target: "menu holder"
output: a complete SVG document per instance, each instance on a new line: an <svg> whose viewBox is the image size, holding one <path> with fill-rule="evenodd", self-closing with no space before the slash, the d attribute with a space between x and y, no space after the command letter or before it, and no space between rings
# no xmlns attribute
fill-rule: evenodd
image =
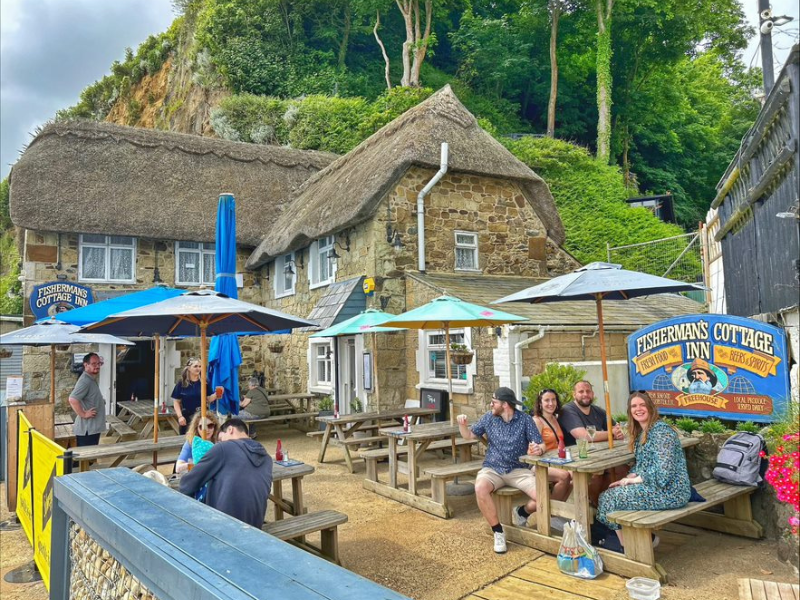
<svg viewBox="0 0 800 600"><path fill-rule="evenodd" d="M283 460L275 461L277 464L285 467L289 467L296 466L304 464L304 462L298 460L291 459L287 460Z"/></svg>

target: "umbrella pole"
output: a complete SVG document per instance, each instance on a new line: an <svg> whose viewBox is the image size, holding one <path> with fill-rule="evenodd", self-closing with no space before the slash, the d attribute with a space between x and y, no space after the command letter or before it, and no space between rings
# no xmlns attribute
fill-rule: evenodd
<svg viewBox="0 0 800 600"><path fill-rule="evenodd" d="M613 448L614 444L612 424L611 405L608 381L607 361L604 330L602 303L602 296L597 293L596 298L597 311L599 326L599 336L604 397L607 420L608 442L609 448Z"/></svg>
<svg viewBox="0 0 800 600"><path fill-rule="evenodd" d="M203 321L200 323L201 341L201 346L200 350L201 358L201 412L202 423L206 423L207 407L207 367L206 363L207 357L207 342L206 333L207 323ZM202 440L205 438L208 428L203 427L200 428Z"/></svg>
<svg viewBox="0 0 800 600"><path fill-rule="evenodd" d="M50 349L50 389L50 401L52 405L55 405L55 361L56 349L55 345L51 344Z"/></svg>
<svg viewBox="0 0 800 600"><path fill-rule="evenodd" d="M455 424L454 410L454 406L452 394L452 384L450 344L449 322L445 322L446 354L446 372L448 383L448 393L450 425Z"/></svg>
<svg viewBox="0 0 800 600"><path fill-rule="evenodd" d="M159 334L154 334L154 354L155 358L154 371L154 418L153 439L154 443L158 443L159 427L158 413L159 401ZM154 450L153 455L153 468L158 469L158 454L157 450Z"/></svg>
<svg viewBox="0 0 800 600"><path fill-rule="evenodd" d="M380 412L380 394L377 369L375 367L375 363L377 360L377 346L376 333L371 333L372 343L372 350L373 352L371 365L372 371L370 375L373 380L373 388L376 401L376 409L379 414Z"/></svg>

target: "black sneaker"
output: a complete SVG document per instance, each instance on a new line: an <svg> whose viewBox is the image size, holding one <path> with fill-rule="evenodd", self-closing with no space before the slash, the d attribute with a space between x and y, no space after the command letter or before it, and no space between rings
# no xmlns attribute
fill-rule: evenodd
<svg viewBox="0 0 800 600"><path fill-rule="evenodd" d="M599 542L598 546L602 549L624 554L624 548L621 544L617 535L612 533L612 534L606 537Z"/></svg>

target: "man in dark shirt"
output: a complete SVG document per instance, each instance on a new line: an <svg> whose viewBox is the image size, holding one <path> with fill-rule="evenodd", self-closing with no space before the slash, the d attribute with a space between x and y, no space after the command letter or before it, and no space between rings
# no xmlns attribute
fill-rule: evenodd
<svg viewBox="0 0 800 600"><path fill-rule="evenodd" d="M208 482L209 486L204 502L222 512L260 529L264 521L272 480L273 461L262 445L250 439L247 425L239 419L233 418L222 425L218 436L219 442L195 465L193 469L181 478L180 491L187 495L193 496Z"/></svg>

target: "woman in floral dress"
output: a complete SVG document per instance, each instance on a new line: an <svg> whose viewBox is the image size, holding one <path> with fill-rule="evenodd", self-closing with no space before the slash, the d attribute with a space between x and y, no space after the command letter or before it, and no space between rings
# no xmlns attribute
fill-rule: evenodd
<svg viewBox="0 0 800 600"><path fill-rule="evenodd" d="M600 522L616 531L620 544L624 544L619 525L608 520L607 515L613 511L636 510L661 510L681 508L688 503L691 493L691 487L684 452L676 431L658 418L658 410L646 392L633 392L628 399L628 425L629 447L635 454L635 463L626 477L611 484L608 489L600 495L597 517Z"/></svg>

